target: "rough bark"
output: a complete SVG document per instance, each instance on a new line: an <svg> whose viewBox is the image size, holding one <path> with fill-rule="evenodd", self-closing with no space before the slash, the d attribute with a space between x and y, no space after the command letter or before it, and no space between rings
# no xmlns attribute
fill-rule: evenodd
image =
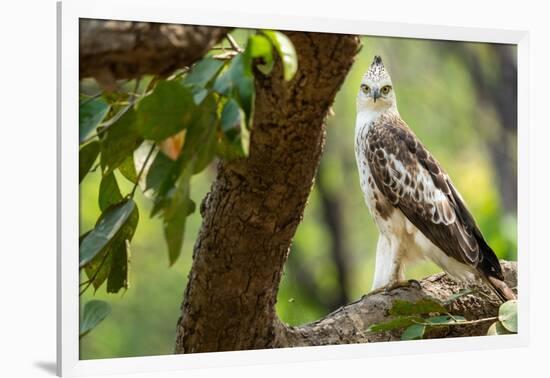
<svg viewBox="0 0 550 378"><path fill-rule="evenodd" d="M81 78L88 77L94 77L100 81L108 84L116 79L130 79L139 77L145 74L151 74L166 75L179 68L189 66L204 55L208 50L225 36L229 29L224 28L189 25L163 24L140 22L81 19L80 24L79 69Z"/></svg>
<svg viewBox="0 0 550 378"><path fill-rule="evenodd" d="M287 83L282 79L280 64L269 77L257 76L255 112L249 159L219 165L216 179L201 208L203 223L195 245L193 263L177 329L176 352L183 353L267 348L274 346L277 319L275 309L278 287L291 242L302 216L313 182L323 148L325 131L324 121L330 106L352 63L360 44L359 39L354 36L314 33L288 33L298 52L299 69L294 79Z"/></svg>

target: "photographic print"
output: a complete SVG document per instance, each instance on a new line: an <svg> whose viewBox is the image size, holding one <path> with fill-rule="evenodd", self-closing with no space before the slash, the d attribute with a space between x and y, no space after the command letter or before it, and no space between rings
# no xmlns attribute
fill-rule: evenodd
<svg viewBox="0 0 550 378"><path fill-rule="evenodd" d="M518 61L516 44L451 41L348 34L90 19L79 19L79 267L80 338L78 355L81 360L330 345L418 341L478 336L497 337L517 333L518 187Z"/></svg>

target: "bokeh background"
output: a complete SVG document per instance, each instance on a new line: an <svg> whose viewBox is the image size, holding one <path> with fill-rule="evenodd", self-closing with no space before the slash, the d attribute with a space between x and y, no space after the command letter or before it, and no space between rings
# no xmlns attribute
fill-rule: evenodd
<svg viewBox="0 0 550 378"><path fill-rule="evenodd" d="M363 40L363 48L337 96L328 123L326 145L315 186L295 238L279 291L277 310L281 320L293 325L313 321L346 303L359 298L369 290L372 281L377 233L376 227L364 203L358 180L354 154L355 100L361 78L375 55L381 55L392 77L401 115L448 172L470 208L487 240L501 259L515 260L517 255L517 72L516 47L507 45L372 37L366 36ZM104 288L86 291L81 298L82 304L95 297L111 303L112 314L80 342L80 359L89 359L171 354L173 350L176 324L191 262L193 244L201 223L200 213L196 212L188 218L182 257L170 268L160 220L147 217L152 204L138 193L135 198L141 211L140 222L132 243L130 288L122 294L106 294ZM89 174L81 185L81 212L80 227L82 231L92 228L100 212L97 200L100 176L98 170ZM213 166L192 179L192 199L198 203L208 191L215 174ZM440 271L434 264L425 261L408 270L408 277L418 279ZM122 192L131 191L131 184L122 177L117 176ZM237 30L232 33L238 41L244 41L249 30Z"/></svg>

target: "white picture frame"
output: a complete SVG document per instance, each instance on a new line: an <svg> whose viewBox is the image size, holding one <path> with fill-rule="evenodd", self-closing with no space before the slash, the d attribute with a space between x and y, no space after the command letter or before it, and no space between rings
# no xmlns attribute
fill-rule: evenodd
<svg viewBox="0 0 550 378"><path fill-rule="evenodd" d="M123 0L114 2L100 1L66 1L58 4L58 92L57 96L58 116L57 138L58 188L57 283L58 297L57 373L62 376L73 376L174 371L192 368L234 366L257 364L314 360L356 358L416 353L425 353L517 347L528 345L529 282L528 278L529 256L525 251L529 250L528 184L528 65L529 35L524 31L481 29L442 26L387 23L327 18L291 17L267 13L250 15L240 11L224 12L194 10L170 1ZM366 344L344 345L245 351L91 360L79 360L79 314L78 237L79 233L78 130L73 126L78 119L79 72L78 68L79 18L89 18L240 27L291 30L447 40L516 44L518 62L518 289L521 293L518 314L518 335L461 338Z"/></svg>

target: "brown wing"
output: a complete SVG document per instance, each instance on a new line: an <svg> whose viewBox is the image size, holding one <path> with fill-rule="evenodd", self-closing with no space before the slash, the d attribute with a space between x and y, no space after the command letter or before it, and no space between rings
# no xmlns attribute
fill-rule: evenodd
<svg viewBox="0 0 550 378"><path fill-rule="evenodd" d="M480 248L480 240L486 245L474 220L447 175L402 120L397 117L386 117L371 127L367 135L368 147L367 156L369 167L378 188L395 207L401 210L410 221L431 241L445 253L461 262L475 266L483 259L484 247ZM490 247L489 252L497 263L500 272L500 266Z"/></svg>

